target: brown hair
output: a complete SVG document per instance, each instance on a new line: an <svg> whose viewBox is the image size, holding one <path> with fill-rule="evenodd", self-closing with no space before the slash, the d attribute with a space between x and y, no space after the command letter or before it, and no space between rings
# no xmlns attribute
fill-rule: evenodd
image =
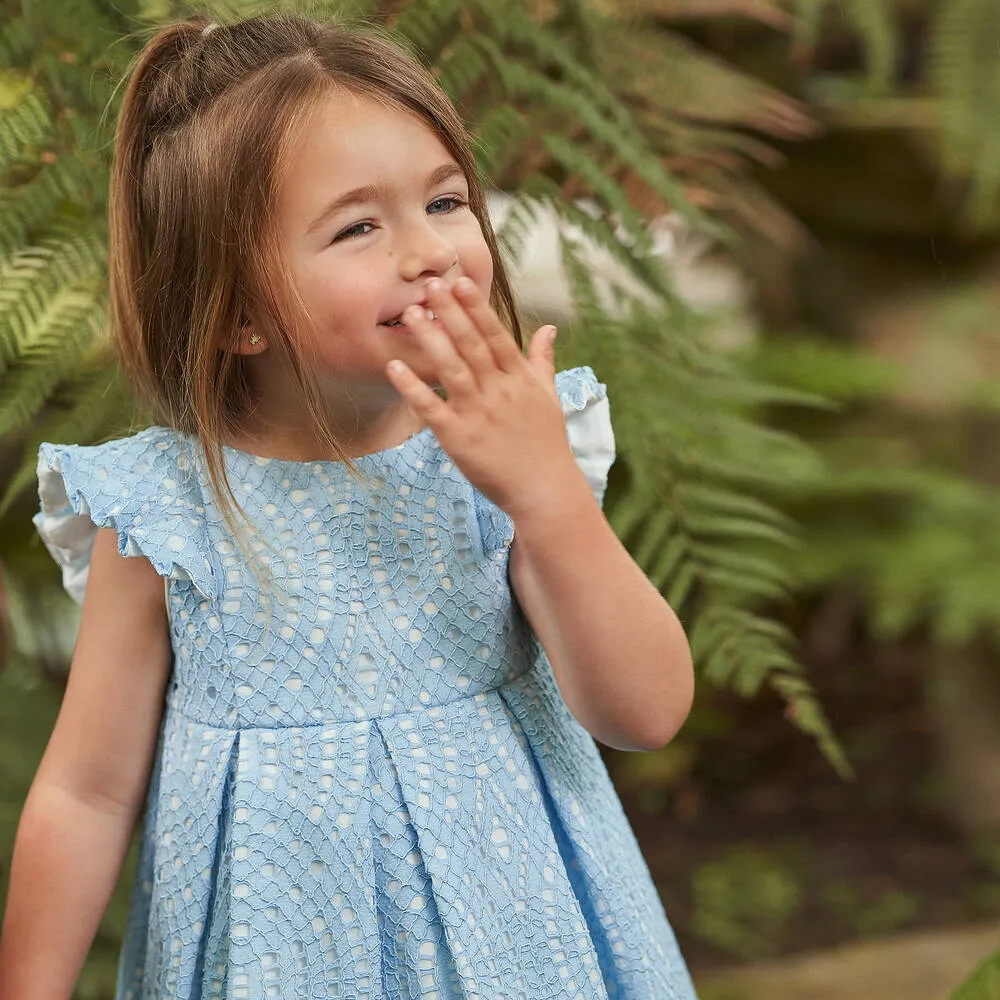
<svg viewBox="0 0 1000 1000"><path fill-rule="evenodd" d="M110 286L113 334L122 365L155 417L201 441L210 479L230 525L240 507L225 476L222 445L240 426L254 404L243 356L224 349L250 320L289 366L320 440L333 458L348 461L327 413L315 378L297 352L289 333L307 324L295 290L280 263L274 209L289 142L302 132L319 101L333 90L346 90L416 115L433 131L467 176L471 205L494 261L493 304L521 344L520 327L465 128L447 96L415 58L375 32L278 13L217 26L200 17L162 28L141 51L127 86L117 126L110 196Z"/></svg>

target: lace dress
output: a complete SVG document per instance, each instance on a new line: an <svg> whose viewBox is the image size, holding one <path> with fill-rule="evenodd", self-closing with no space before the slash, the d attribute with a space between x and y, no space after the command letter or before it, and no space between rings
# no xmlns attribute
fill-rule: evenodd
<svg viewBox="0 0 1000 1000"><path fill-rule="evenodd" d="M129 438L94 447L42 446L38 530L63 569L67 589L81 600L96 525L115 528L123 555L144 555L165 579L174 657L120 966L118 999L412 998L689 1000L695 993L651 880L592 738L569 714L545 658L512 598L505 569L513 529L508 518L468 483L427 429L399 446L356 461L367 481L358 481L340 463L273 460L227 449L225 464L237 497L258 531L250 543L274 579L270 602L223 519L190 439L156 426ZM586 367L559 373L557 382L573 450L599 497L615 452L603 386Z"/></svg>

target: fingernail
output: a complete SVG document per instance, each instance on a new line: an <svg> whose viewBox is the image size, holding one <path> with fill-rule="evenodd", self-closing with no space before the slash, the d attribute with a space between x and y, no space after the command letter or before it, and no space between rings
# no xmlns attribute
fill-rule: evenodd
<svg viewBox="0 0 1000 1000"><path fill-rule="evenodd" d="M473 291L474 285L471 279L463 276L456 280L454 286L459 292L465 293L469 293Z"/></svg>
<svg viewBox="0 0 1000 1000"><path fill-rule="evenodd" d="M444 282L439 279L431 279L428 283L427 287L429 292L436 293L442 291L445 287Z"/></svg>
<svg viewBox="0 0 1000 1000"><path fill-rule="evenodd" d="M555 341L558 331L557 327L551 324L548 329L549 330L548 334L550 343Z"/></svg>

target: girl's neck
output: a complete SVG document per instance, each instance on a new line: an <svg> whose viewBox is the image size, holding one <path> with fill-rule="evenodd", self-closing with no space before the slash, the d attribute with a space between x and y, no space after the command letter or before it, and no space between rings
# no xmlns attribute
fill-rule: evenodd
<svg viewBox="0 0 1000 1000"><path fill-rule="evenodd" d="M385 450L402 443L423 428L423 424L390 386L352 386L349 390L340 385L336 392L326 391L328 410L334 422L335 433L347 456L352 458ZM226 443L242 450L267 457L304 461L322 460L332 458L317 436L300 400L296 398L287 400L275 399L272 395L254 411L244 430L233 440Z"/></svg>

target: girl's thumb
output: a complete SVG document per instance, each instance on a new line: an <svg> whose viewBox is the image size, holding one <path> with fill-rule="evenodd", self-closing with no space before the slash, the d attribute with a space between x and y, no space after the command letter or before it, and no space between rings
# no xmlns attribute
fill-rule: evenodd
<svg viewBox="0 0 1000 1000"><path fill-rule="evenodd" d="M546 325L539 328L533 335L529 344L527 355L528 362L543 374L550 374L554 372L554 342L558 329L552 325Z"/></svg>

